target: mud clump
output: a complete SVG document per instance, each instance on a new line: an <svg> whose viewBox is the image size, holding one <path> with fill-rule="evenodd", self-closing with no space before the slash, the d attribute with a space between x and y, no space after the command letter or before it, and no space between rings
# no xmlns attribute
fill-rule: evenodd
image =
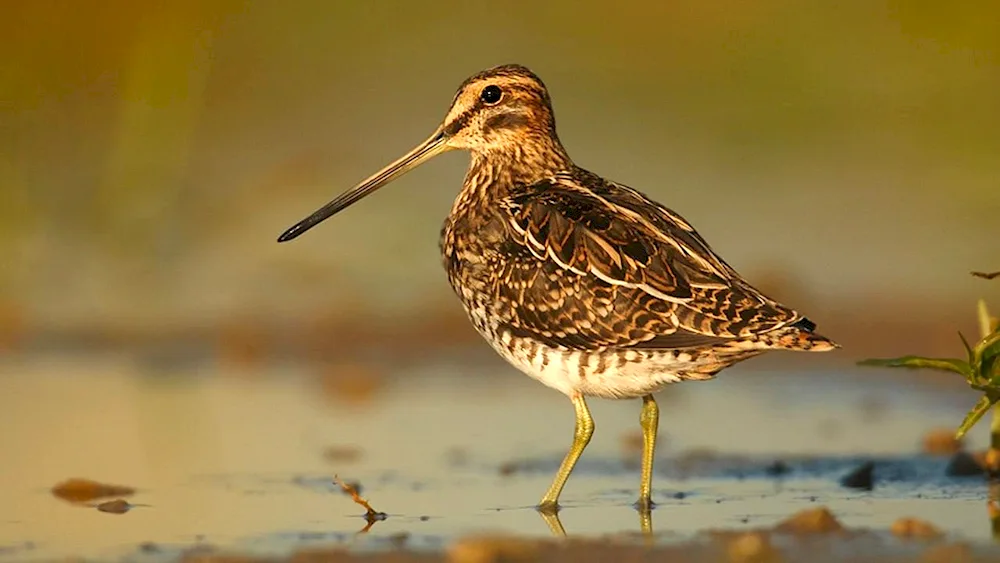
<svg viewBox="0 0 1000 563"><path fill-rule="evenodd" d="M843 526L826 507L819 507L798 512L775 526L774 530L778 532L796 534L816 534L841 532L845 530Z"/></svg>
<svg viewBox="0 0 1000 563"><path fill-rule="evenodd" d="M1000 477L1000 450L990 448L984 452L973 452L959 451L951 459L946 469L946 475L952 477L978 477L985 476L993 478Z"/></svg>
<svg viewBox="0 0 1000 563"><path fill-rule="evenodd" d="M768 534L759 532L748 532L738 536L729 542L726 552L729 563L781 563L783 559L780 554L772 545Z"/></svg>
<svg viewBox="0 0 1000 563"><path fill-rule="evenodd" d="M867 491L873 490L874 486L874 470L875 466L874 462L869 461L852 471L842 478L840 482L843 487Z"/></svg>
<svg viewBox="0 0 1000 563"><path fill-rule="evenodd" d="M502 536L481 536L463 539L453 544L447 552L447 560L452 563L519 563L539 560L544 543L540 541L523 538Z"/></svg>
<svg viewBox="0 0 1000 563"><path fill-rule="evenodd" d="M926 521L914 518L900 518L891 525L890 530L893 535L904 538L931 539L943 536L943 532L938 528L932 524Z"/></svg>
<svg viewBox="0 0 1000 563"><path fill-rule="evenodd" d="M52 487L51 493L58 498L74 503L82 503L102 498L121 496L130 496L135 493L135 489L127 486L105 484L93 480L77 478L71 478Z"/></svg>
<svg viewBox="0 0 1000 563"><path fill-rule="evenodd" d="M985 461L974 454L964 451L960 451L953 455L946 468L945 474L950 477L980 477L986 474L985 466Z"/></svg>

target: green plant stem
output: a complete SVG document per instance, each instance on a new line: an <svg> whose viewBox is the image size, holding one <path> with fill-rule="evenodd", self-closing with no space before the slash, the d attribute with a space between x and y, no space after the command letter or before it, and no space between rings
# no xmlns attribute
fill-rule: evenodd
<svg viewBox="0 0 1000 563"><path fill-rule="evenodd" d="M992 331L991 317L984 299L980 299L977 304L977 316L979 323L981 338L986 338ZM993 404L990 432L990 448L1000 450L1000 402Z"/></svg>
<svg viewBox="0 0 1000 563"><path fill-rule="evenodd" d="M990 430L990 448L993 449L1000 450L1000 401L994 405Z"/></svg>

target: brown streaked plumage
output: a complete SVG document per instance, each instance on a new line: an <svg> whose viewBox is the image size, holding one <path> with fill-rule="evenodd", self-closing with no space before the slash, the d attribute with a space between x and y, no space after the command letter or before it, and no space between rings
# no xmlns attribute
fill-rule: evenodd
<svg viewBox="0 0 1000 563"><path fill-rule="evenodd" d="M720 258L684 218L637 191L576 167L558 140L549 94L539 77L520 65L503 65L476 74L462 83L441 126L420 146L285 232L278 241L289 240L436 154L453 149L469 150L472 158L465 182L442 229L441 248L448 278L476 328L501 356L530 376L572 398L577 418L574 444L538 508L554 514L562 487L594 430L584 397L643 398L641 421L644 437L641 490L638 505L648 515L658 410L652 394L669 383L710 378L732 364L773 349L825 351L838 346L813 331L815 325L799 313L761 294Z"/></svg>

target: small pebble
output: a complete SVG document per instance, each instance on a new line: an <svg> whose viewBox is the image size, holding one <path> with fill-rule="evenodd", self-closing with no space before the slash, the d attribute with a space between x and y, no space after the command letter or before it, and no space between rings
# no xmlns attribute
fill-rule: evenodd
<svg viewBox="0 0 1000 563"><path fill-rule="evenodd" d="M126 513L134 506L123 499L114 499L116 500L107 501L96 505L97 510L107 513L120 514Z"/></svg>
<svg viewBox="0 0 1000 563"><path fill-rule="evenodd" d="M794 514L787 519L775 525L775 531L796 534L829 533L843 531L844 527L840 523L826 507L819 507L801 511Z"/></svg>

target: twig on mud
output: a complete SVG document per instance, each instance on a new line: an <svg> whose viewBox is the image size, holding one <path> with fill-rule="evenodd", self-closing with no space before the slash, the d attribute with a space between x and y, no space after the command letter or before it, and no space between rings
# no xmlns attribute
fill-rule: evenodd
<svg viewBox="0 0 1000 563"><path fill-rule="evenodd" d="M972 271L971 274L973 276L989 280L1000 277L1000 271L993 272L989 273L976 271Z"/></svg>
<svg viewBox="0 0 1000 563"><path fill-rule="evenodd" d="M333 482L341 487L343 491L350 495L353 501L366 509L365 518L370 525L377 521L385 520L388 516L386 513L378 511L372 508L368 501L361 497L355 486L348 484L341 480L336 474L333 479Z"/></svg>

